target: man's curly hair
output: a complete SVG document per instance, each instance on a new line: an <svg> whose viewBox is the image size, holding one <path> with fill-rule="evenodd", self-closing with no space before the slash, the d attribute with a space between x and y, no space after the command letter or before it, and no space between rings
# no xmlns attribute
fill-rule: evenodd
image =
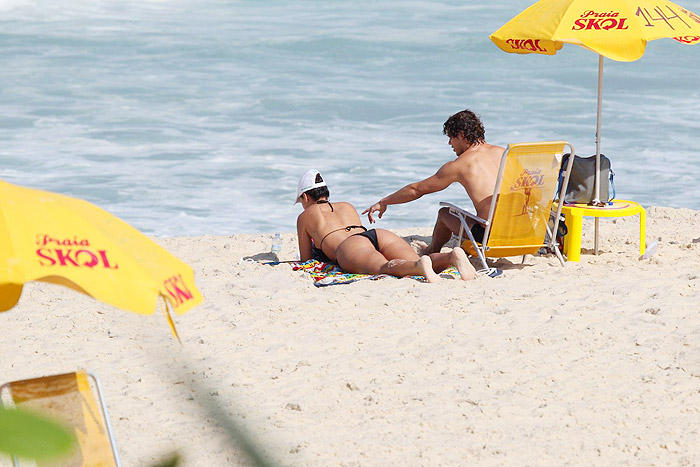
<svg viewBox="0 0 700 467"><path fill-rule="evenodd" d="M485 142L485 131L482 123L476 114L469 110L464 110L449 117L443 127L443 133L449 137L457 137L461 135L472 144L481 144Z"/></svg>

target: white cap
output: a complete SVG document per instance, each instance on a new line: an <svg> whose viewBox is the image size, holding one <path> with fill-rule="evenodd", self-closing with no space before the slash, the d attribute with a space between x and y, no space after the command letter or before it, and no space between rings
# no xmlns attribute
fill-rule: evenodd
<svg viewBox="0 0 700 467"><path fill-rule="evenodd" d="M294 204L297 204L299 201L299 197L304 193L315 188L327 186L326 182L322 178L318 170L314 169L309 169L300 179L298 183L296 200ZM315 181L320 178L319 182Z"/></svg>

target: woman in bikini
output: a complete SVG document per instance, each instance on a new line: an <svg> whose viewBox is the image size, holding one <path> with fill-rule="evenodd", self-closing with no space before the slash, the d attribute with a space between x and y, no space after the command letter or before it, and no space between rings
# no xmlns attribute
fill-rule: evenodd
<svg viewBox="0 0 700 467"><path fill-rule="evenodd" d="M311 169L302 176L298 185L296 202L301 203L304 209L297 219L297 227L300 255L302 261L317 257L336 263L347 272L361 274L388 274L400 277L411 275L424 275L429 283L440 280L438 273L450 266L456 266L463 280L475 278L476 272L462 249L458 247L449 253L434 253L428 256L419 256L408 243L394 233L384 229L367 229L361 225L361 220L357 211L352 204L344 202L330 203L327 185L317 170Z"/></svg>

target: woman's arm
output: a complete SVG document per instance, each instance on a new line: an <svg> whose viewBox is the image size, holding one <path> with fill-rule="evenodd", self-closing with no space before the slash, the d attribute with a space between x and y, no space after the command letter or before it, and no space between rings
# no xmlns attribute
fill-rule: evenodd
<svg viewBox="0 0 700 467"><path fill-rule="evenodd" d="M312 249L311 238L306 229L304 220L302 219L302 215L300 215L297 220L297 231L299 248L300 260L303 261L307 261L313 257L313 253Z"/></svg>

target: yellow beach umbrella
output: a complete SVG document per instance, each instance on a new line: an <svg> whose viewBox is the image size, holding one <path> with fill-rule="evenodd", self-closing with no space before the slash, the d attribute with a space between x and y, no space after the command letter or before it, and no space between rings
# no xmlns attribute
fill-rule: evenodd
<svg viewBox="0 0 700 467"><path fill-rule="evenodd" d="M596 170L594 202L599 202L600 140L601 126L603 70L603 56L618 61L633 61L639 59L644 53L647 41L663 38L671 38L683 44L695 44L700 42L700 17L684 8L665 0L540 0L513 18L489 37L501 49L510 53L527 54L531 53L553 55L566 43L582 46L599 54L598 95L596 134ZM596 253L598 249L598 221L596 217L596 233L595 237Z"/></svg>
<svg viewBox="0 0 700 467"><path fill-rule="evenodd" d="M180 315L201 302L203 298L195 286L193 269L126 223L87 201L49 192L21 187L0 181L0 311L5 311L13 307L20 298L23 284L29 281L41 281L62 285L119 308L145 315L155 313L158 298L163 299L164 310L174 332L169 309Z"/></svg>
<svg viewBox="0 0 700 467"><path fill-rule="evenodd" d="M684 8L666 0L541 0L520 13L490 36L493 42L506 52L519 53L535 53L553 55L566 43L583 46L601 55L617 61L635 61L643 56L647 41L663 38L672 38L682 43L691 44L700 42L700 17Z"/></svg>

